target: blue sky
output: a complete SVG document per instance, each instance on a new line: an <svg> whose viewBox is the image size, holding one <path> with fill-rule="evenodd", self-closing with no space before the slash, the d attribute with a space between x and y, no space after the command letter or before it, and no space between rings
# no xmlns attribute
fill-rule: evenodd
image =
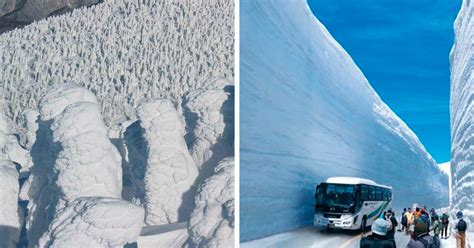
<svg viewBox="0 0 474 248"><path fill-rule="evenodd" d="M450 160L450 130L449 107L450 78L449 67L449 53L454 40L453 23L461 4L461 0L315 0L308 0L309 5L313 12L335 38L349 53L381 97L414 131L431 154L440 163Z"/></svg>

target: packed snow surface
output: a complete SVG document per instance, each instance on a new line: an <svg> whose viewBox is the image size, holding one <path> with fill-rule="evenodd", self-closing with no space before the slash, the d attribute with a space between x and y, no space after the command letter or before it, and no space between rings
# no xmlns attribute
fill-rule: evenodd
<svg viewBox="0 0 474 248"><path fill-rule="evenodd" d="M145 185L145 197L144 204L146 212L145 223L148 225L155 225L171 223L188 219L191 212L194 206L193 199L195 192L192 187L198 175L198 169L188 150L183 136L184 130L184 125L178 112L170 101L166 99L152 99L146 101L139 105L137 111L140 124L144 131L144 136L148 146L148 156L147 163L143 180Z"/></svg>
<svg viewBox="0 0 474 248"><path fill-rule="evenodd" d="M189 238L187 244L188 247L233 247L234 241L234 210L235 206L234 197L234 158L230 157L221 161L215 169L215 174L206 180L200 187L195 200L196 206L192 213L188 226Z"/></svg>
<svg viewBox="0 0 474 248"><path fill-rule="evenodd" d="M60 211L55 219L51 224L47 232L40 240L39 247L115 247L134 242L138 239L143 224L144 214L144 209L129 202L120 199L96 197L84 197L75 200L65 208Z"/></svg>
<svg viewBox="0 0 474 248"><path fill-rule="evenodd" d="M214 78L223 78L233 82L234 49L233 0L213 1L163 1L109 0L104 3L81 9L77 9L70 13L55 17L51 17L16 30L0 35L0 80L7 101L4 107L7 116L17 122L24 110L30 108L36 109L38 101L49 85L69 81L76 82L93 92L100 101L100 107L107 123L113 123L124 118L134 119L135 115L134 111L143 97L167 97L180 106L183 95L193 90L201 89L208 80Z"/></svg>
<svg viewBox="0 0 474 248"><path fill-rule="evenodd" d="M396 211L415 202L434 207L448 204L448 179L412 131L380 98L351 58L314 16L304 0L294 1L281 0L270 3L263 1L250 0L241 2L241 97L240 226L241 242L295 229L305 225L311 225L313 220L315 186L330 176L351 176L371 179L378 183L393 187L393 207Z"/></svg>
<svg viewBox="0 0 474 248"><path fill-rule="evenodd" d="M453 194L452 198L453 208L463 210L470 222L474 224L474 198L472 197L474 192L474 76L473 72L474 68L474 5L472 1L464 0L460 11L456 19L454 27L455 31L455 42L451 52L451 101L450 105L451 121L451 168L453 188Z"/></svg>

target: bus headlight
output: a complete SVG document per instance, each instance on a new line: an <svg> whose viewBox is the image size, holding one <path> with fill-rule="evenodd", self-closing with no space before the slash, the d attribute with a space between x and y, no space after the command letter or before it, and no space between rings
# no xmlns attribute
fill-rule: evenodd
<svg viewBox="0 0 474 248"><path fill-rule="evenodd" d="M344 220L343 225L350 225L351 223L351 221L345 221Z"/></svg>

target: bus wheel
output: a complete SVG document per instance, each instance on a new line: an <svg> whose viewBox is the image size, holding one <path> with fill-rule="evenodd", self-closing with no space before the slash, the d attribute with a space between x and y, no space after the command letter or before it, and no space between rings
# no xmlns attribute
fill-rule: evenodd
<svg viewBox="0 0 474 248"><path fill-rule="evenodd" d="M364 233L366 226L366 217L364 216L361 222L360 230L363 234Z"/></svg>

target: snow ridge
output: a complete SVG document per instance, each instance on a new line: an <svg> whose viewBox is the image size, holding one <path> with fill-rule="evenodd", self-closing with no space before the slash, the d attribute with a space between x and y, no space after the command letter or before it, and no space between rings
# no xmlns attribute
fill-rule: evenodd
<svg viewBox="0 0 474 248"><path fill-rule="evenodd" d="M474 200L471 195L474 190L474 108L474 76L473 72L474 68L474 19L473 21L474 7L473 2L464 0L454 25L455 33L455 42L451 51L450 57L451 65L451 100L450 104L451 120L451 168L453 193L452 198L453 208L463 210L468 220L474 224Z"/></svg>
<svg viewBox="0 0 474 248"><path fill-rule="evenodd" d="M78 83L94 93L100 101L100 108L107 124L119 122L124 118L135 119L135 109L142 98L164 97L172 100L179 107L181 103L182 96L192 90L200 89L210 78L221 77L233 81L233 43L234 38L233 15L233 0L215 1L198 1L116 0L73 11L64 15L52 17L33 23L21 29L14 30L0 35L0 79L6 102L4 110L7 117L17 122L22 112L28 108L36 109L38 101L49 85L70 81Z"/></svg>
<svg viewBox="0 0 474 248"><path fill-rule="evenodd" d="M241 241L246 241L294 229L306 225L311 225L314 212L314 200L315 186L330 176L351 176L371 179L379 183L393 186L394 202L393 208L398 211L414 202L422 202L434 207L445 206L448 202L448 179L413 132L379 97L352 59L314 16L304 0L296 1L275 1L269 4L254 0L241 3L241 76L241 119L241 213ZM420 177L407 172L416 171Z"/></svg>

